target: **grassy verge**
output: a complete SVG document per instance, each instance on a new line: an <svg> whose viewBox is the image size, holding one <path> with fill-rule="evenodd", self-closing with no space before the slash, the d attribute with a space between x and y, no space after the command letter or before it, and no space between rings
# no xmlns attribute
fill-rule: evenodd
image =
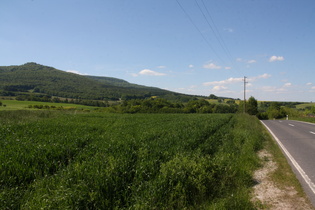
<svg viewBox="0 0 315 210"><path fill-rule="evenodd" d="M315 123L315 118L313 117L293 117L295 118L291 118L291 120L295 120L302 121L306 122Z"/></svg>

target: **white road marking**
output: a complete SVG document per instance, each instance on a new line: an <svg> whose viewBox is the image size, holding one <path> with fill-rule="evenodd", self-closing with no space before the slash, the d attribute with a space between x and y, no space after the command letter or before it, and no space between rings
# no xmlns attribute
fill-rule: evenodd
<svg viewBox="0 0 315 210"><path fill-rule="evenodd" d="M281 123L282 123L282 121L278 121Z"/></svg>
<svg viewBox="0 0 315 210"><path fill-rule="evenodd" d="M271 134L277 142L281 148L290 160L302 177L308 185L313 193L315 194L315 185L307 175L304 171L295 160L280 141L275 135L269 128L266 124L261 121L263 124Z"/></svg>
<svg viewBox="0 0 315 210"><path fill-rule="evenodd" d="M293 127L296 125L291 124L287 124Z"/></svg>
<svg viewBox="0 0 315 210"><path fill-rule="evenodd" d="M315 135L315 132L310 131L310 133Z"/></svg>

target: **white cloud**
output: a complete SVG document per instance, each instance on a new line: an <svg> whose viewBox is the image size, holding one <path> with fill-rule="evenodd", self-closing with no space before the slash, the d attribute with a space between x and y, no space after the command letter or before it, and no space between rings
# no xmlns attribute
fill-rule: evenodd
<svg viewBox="0 0 315 210"><path fill-rule="evenodd" d="M241 58L237 58L236 61L241 62L244 60Z"/></svg>
<svg viewBox="0 0 315 210"><path fill-rule="evenodd" d="M162 66L157 66L157 68L162 69L166 68L166 66L160 65Z"/></svg>
<svg viewBox="0 0 315 210"><path fill-rule="evenodd" d="M140 71L139 74L140 75L155 76L164 76L167 74L158 72L148 69L144 69Z"/></svg>
<svg viewBox="0 0 315 210"><path fill-rule="evenodd" d="M229 89L225 86L223 86L217 85L219 86L214 86L212 89L212 91L219 91Z"/></svg>
<svg viewBox="0 0 315 210"><path fill-rule="evenodd" d="M221 85L219 86L230 84L236 83L243 82L244 77L236 78L231 78L233 77L229 78L225 80L218 81L208 82L203 83L204 86L216 86ZM248 83L250 81L252 82L258 79L266 79L270 77L271 77L271 75L264 73L266 74L255 76L257 77L251 77L247 78Z"/></svg>
<svg viewBox="0 0 315 210"><path fill-rule="evenodd" d="M282 56L272 56L269 58L269 62L282 61L284 60L284 57Z"/></svg>
<svg viewBox="0 0 315 210"><path fill-rule="evenodd" d="M310 88L313 90L315 90L315 86L314 86Z"/></svg>
<svg viewBox="0 0 315 210"><path fill-rule="evenodd" d="M227 70L233 69L230 67L225 67L226 71Z"/></svg>
<svg viewBox="0 0 315 210"><path fill-rule="evenodd" d="M67 70L66 72L72 73L80 75L88 75L86 73L82 73L78 71L74 70Z"/></svg>
<svg viewBox="0 0 315 210"><path fill-rule="evenodd" d="M191 68L194 68L194 65L191 64L187 67Z"/></svg>
<svg viewBox="0 0 315 210"><path fill-rule="evenodd" d="M310 82L305 84L308 86L312 85L312 83Z"/></svg>
<svg viewBox="0 0 315 210"><path fill-rule="evenodd" d="M223 67L213 64L215 63L211 63L203 65L203 68L208 69L220 69Z"/></svg>
<svg viewBox="0 0 315 210"><path fill-rule="evenodd" d="M234 31L234 29L230 28L224 28L224 31L228 31L229 33L233 33Z"/></svg>
<svg viewBox="0 0 315 210"><path fill-rule="evenodd" d="M285 82L284 87L288 87L292 86L292 83L286 83Z"/></svg>
<svg viewBox="0 0 315 210"><path fill-rule="evenodd" d="M220 86L234 83L241 82L243 81L243 78L230 78L228 79L219 81L207 82L203 83L204 86L212 86L212 85L216 86Z"/></svg>
<svg viewBox="0 0 315 210"><path fill-rule="evenodd" d="M246 62L249 64L256 63L256 60L250 60Z"/></svg>

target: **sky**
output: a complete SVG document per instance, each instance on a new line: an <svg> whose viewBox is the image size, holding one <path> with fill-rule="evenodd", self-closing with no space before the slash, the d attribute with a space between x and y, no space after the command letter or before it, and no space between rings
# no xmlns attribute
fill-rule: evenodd
<svg viewBox="0 0 315 210"><path fill-rule="evenodd" d="M315 101L315 0L309 0L131 0L0 0L0 66L21 65L28 62L34 62L77 74L113 77L137 84L156 87L186 94L208 96L212 94L219 96L244 99L244 77L246 77L246 98L252 96L261 101L299 101L306 102Z"/></svg>

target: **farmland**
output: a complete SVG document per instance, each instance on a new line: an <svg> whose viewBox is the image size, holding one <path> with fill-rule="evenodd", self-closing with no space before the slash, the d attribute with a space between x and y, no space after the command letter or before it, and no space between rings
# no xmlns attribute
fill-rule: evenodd
<svg viewBox="0 0 315 210"><path fill-rule="evenodd" d="M133 114L83 113L61 112L45 110L31 111L21 110L0 112L0 209L7 209L119 209L160 209L207 208L249 209L254 207L250 200L250 188L253 184L252 173L260 165L255 152L260 149L265 138L258 120L254 117L247 115L219 114Z"/></svg>
<svg viewBox="0 0 315 210"><path fill-rule="evenodd" d="M80 105L76 104L64 103L41 102L35 101L27 101L7 100L0 100L0 101L3 105L4 106L0 106L0 111L5 110L3 111L11 110L9 111L16 110L29 110L34 109L32 110L37 110L39 109L35 107L43 107L45 110L45 107L55 107L55 109L75 109L88 110L95 109L95 107Z"/></svg>

